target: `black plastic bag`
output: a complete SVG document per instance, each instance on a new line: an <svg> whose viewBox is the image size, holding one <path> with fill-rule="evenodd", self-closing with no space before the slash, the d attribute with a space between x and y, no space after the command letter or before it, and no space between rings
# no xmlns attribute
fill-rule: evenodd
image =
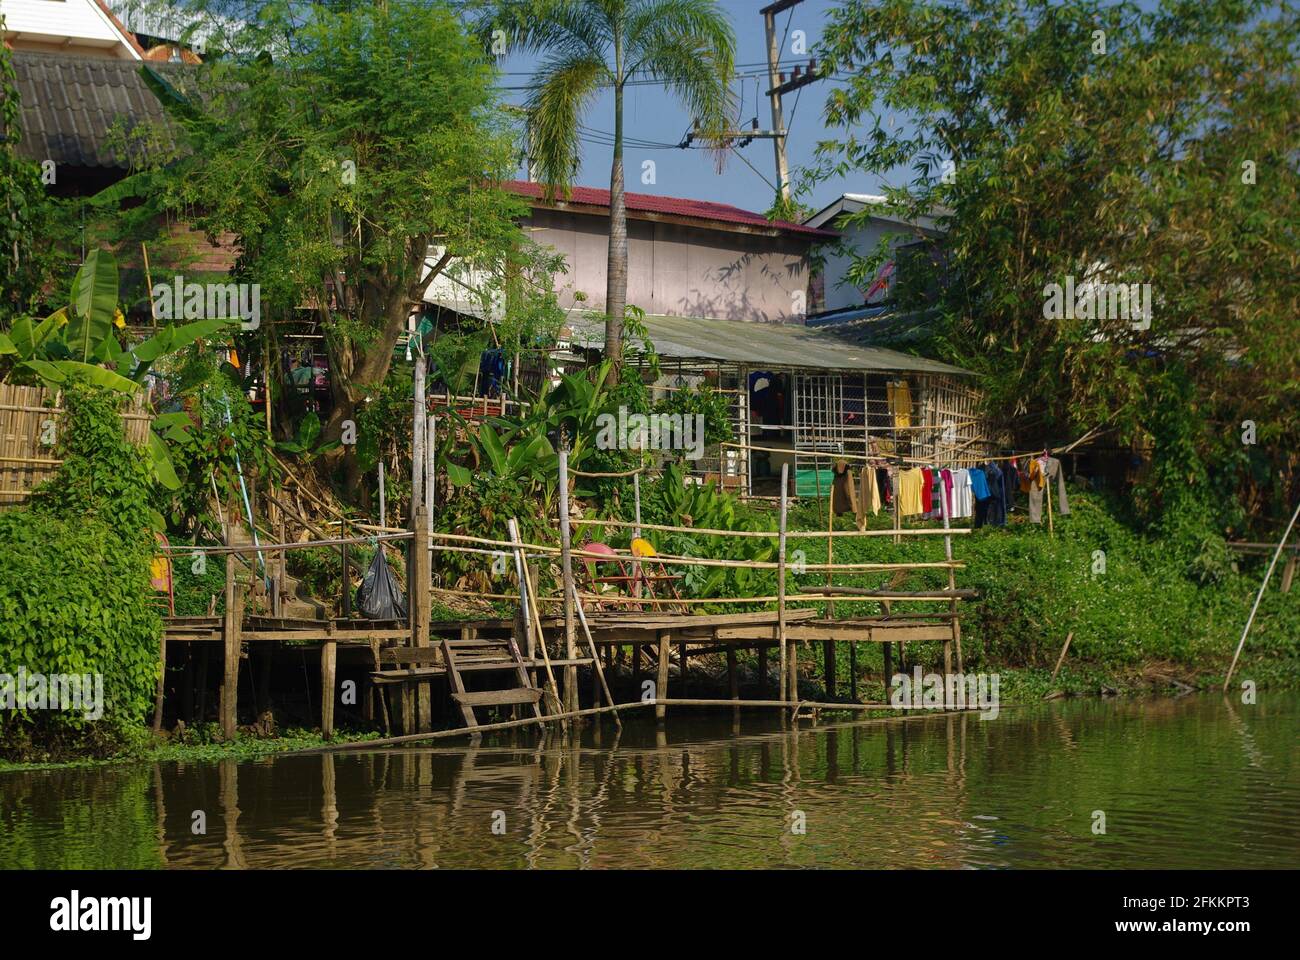
<svg viewBox="0 0 1300 960"><path fill-rule="evenodd" d="M378 620L392 620L405 619L407 615L406 601L401 588L386 561L382 547L377 547L375 555L356 593L356 605L363 619Z"/></svg>

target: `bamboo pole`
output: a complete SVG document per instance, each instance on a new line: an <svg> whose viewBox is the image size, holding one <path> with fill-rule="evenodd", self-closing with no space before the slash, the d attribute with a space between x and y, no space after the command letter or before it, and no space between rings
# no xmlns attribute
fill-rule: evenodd
<svg viewBox="0 0 1300 960"><path fill-rule="evenodd" d="M1278 544L1245 625L1243 632L1224 682L1223 691L1226 694L1232 676L1234 672L1256 614L1276 564L1286 542L1300 515L1300 504L1298 504L1284 533Z"/></svg>
<svg viewBox="0 0 1300 960"><path fill-rule="evenodd" d="M575 623L573 600L576 595L572 567L568 483L568 455L567 446L563 446L559 452L558 465L559 494L558 501L561 544L562 580L564 602L562 606L564 619L565 659L571 661L576 658ZM564 711L571 712L578 709L577 666L569 662L564 668Z"/></svg>
<svg viewBox="0 0 1300 960"><path fill-rule="evenodd" d="M780 678L778 699L787 700L787 661L789 656L786 626L786 530L788 507L788 483L789 463L782 463L781 496L779 520L778 563L778 637L780 649Z"/></svg>
<svg viewBox="0 0 1300 960"><path fill-rule="evenodd" d="M558 706L560 702L558 690L545 641L545 636L541 623L537 594L527 563L523 562L522 569L521 592L525 593L528 601L527 605L531 610L537 646L541 651L550 689L554 704ZM519 538L517 519L511 517L507 524L512 535L515 539Z"/></svg>
<svg viewBox="0 0 1300 960"><path fill-rule="evenodd" d="M589 650L593 659L593 665L607 704L612 707L616 706L609 688L606 679L600 659L600 655L585 616L585 612L575 590L574 595L574 604L578 617L586 638ZM617 726L621 730L622 724L617 712L615 710L614 717Z"/></svg>
<svg viewBox="0 0 1300 960"><path fill-rule="evenodd" d="M755 531L751 530L730 530L664 525L645 523L639 525L647 530L700 535L742 537L774 539L780 535L778 530ZM953 528L947 531L937 528L913 528L903 531L904 536L947 536L973 533L971 528ZM895 531L891 529L862 530L834 530L834 537L868 537L895 536ZM598 526L622 528L637 528L637 524L623 521L599 519L583 519L577 522L579 526ZM813 530L789 530L785 533L788 538L819 538L827 535L825 529Z"/></svg>
<svg viewBox="0 0 1300 960"><path fill-rule="evenodd" d="M1049 685L1054 683L1070 646L1074 632L1070 632L1067 637L1059 654L1049 681Z"/></svg>

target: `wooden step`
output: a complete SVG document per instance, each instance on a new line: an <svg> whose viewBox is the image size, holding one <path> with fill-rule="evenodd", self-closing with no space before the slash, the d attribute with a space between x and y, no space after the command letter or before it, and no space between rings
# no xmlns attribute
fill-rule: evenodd
<svg viewBox="0 0 1300 960"><path fill-rule="evenodd" d="M458 673L492 671L507 671L516 669L521 665L512 659L498 659L466 662L457 661L456 668Z"/></svg>
<svg viewBox="0 0 1300 960"><path fill-rule="evenodd" d="M496 648L509 647L510 639L490 640L475 639L471 640L453 639L449 639L445 641L450 648L458 650L464 650L490 648Z"/></svg>
<svg viewBox="0 0 1300 960"><path fill-rule="evenodd" d="M541 700L543 694L541 690L536 688L514 688L500 690L460 693L453 693L452 698L458 703L464 706L475 707L536 703Z"/></svg>

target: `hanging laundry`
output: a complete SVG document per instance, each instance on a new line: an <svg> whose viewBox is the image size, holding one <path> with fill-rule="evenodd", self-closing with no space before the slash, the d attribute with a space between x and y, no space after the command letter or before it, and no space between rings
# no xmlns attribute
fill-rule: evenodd
<svg viewBox="0 0 1300 960"><path fill-rule="evenodd" d="M859 507L853 476L848 467L847 461L841 459L835 461L833 465L833 481L831 491L831 506L835 515L839 515L857 511Z"/></svg>
<svg viewBox="0 0 1300 960"><path fill-rule="evenodd" d="M919 468L900 470L898 487L899 511L901 516L914 516L922 513L922 489L924 482L924 472Z"/></svg>
<svg viewBox="0 0 1300 960"><path fill-rule="evenodd" d="M976 467L969 470L971 481L973 496L976 501L987 500L991 495L986 476L982 468Z"/></svg>
<svg viewBox="0 0 1300 960"><path fill-rule="evenodd" d="M1063 469L1059 460L1048 456L1032 458L1028 463L1029 499L1029 522L1041 523L1044 488L1055 479L1057 485L1056 497L1058 512L1063 515L1070 513L1065 485Z"/></svg>
<svg viewBox="0 0 1300 960"><path fill-rule="evenodd" d="M859 492L860 502L859 517L859 529L865 529L865 519L868 512L872 515L878 515L881 507L881 502L876 469L865 465L861 470Z"/></svg>
<svg viewBox="0 0 1300 960"><path fill-rule="evenodd" d="M937 468L931 471L932 477L931 501L932 507L929 519L942 519L944 515L944 501L945 489L943 480L942 471Z"/></svg>
<svg viewBox="0 0 1300 960"><path fill-rule="evenodd" d="M1005 526L1007 509L1006 498L1006 487L1003 471L996 462L991 462L984 465L983 469L991 495L987 503L987 523L994 526Z"/></svg>
<svg viewBox="0 0 1300 960"><path fill-rule="evenodd" d="M893 418L893 425L897 428L909 428L911 424L911 418L912 404L909 383L905 380L886 381L886 395L888 408Z"/></svg>
<svg viewBox="0 0 1300 960"><path fill-rule="evenodd" d="M953 504L954 508L952 516L958 518L968 518L973 516L973 502L970 471L966 469L953 470Z"/></svg>
<svg viewBox="0 0 1300 960"><path fill-rule="evenodd" d="M1020 485L1020 474L1017 464L1017 460L1014 458L1006 462L1002 470L1006 512L1013 512L1015 508L1015 494Z"/></svg>
<svg viewBox="0 0 1300 960"><path fill-rule="evenodd" d="M881 467L876 469L878 489L882 500L885 504L892 504L893 500L893 492L889 468Z"/></svg>
<svg viewBox="0 0 1300 960"><path fill-rule="evenodd" d="M944 468L941 472L944 489L943 493L947 514L951 520L954 516L953 483L952 471Z"/></svg>
<svg viewBox="0 0 1300 960"><path fill-rule="evenodd" d="M930 518L933 513L933 502L932 498L933 486L933 472L927 468L921 468L923 476L921 493L922 513L926 518Z"/></svg>

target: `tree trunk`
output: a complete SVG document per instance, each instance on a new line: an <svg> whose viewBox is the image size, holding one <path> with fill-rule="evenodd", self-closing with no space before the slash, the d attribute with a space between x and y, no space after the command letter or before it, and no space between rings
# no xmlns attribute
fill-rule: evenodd
<svg viewBox="0 0 1300 960"><path fill-rule="evenodd" d="M608 249L605 344L605 355L613 364L609 383L617 383L622 362L623 346L623 324L626 305L628 248L623 159L623 92L620 85L615 90L615 139L611 174L610 197L610 228Z"/></svg>

